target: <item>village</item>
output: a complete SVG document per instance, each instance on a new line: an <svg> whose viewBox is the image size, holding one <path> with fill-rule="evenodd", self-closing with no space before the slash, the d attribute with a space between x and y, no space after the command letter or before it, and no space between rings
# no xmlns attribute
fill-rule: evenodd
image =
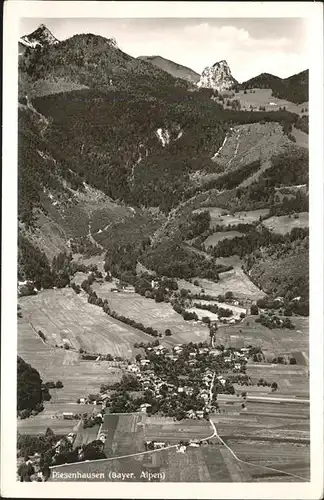
<svg viewBox="0 0 324 500"><path fill-rule="evenodd" d="M249 358L257 354L262 355L260 349L252 346L239 349L221 346L212 347L205 342L197 344L192 343L175 345L171 350L161 345L153 346L150 342L145 348L145 357L138 353L134 362L130 362L125 368L125 372L120 382L113 384L102 385L100 394L86 396L78 399L78 403L97 405L111 413L140 411L149 415L160 414L164 416L172 417L176 420L189 419L207 419L209 414L218 412L217 394L235 394L234 382L243 386L255 383L246 374L246 364Z"/></svg>

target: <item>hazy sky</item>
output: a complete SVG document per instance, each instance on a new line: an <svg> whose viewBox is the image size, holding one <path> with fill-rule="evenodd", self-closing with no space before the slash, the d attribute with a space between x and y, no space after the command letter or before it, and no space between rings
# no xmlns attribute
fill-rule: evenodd
<svg viewBox="0 0 324 500"><path fill-rule="evenodd" d="M239 81L244 81L265 71L285 78L308 68L307 45L307 28L305 20L300 18L236 18L207 18L203 19L187 18L86 19L81 18L67 19L46 19L24 18L20 24L20 35L28 34L43 22L60 41L78 33L94 33L108 38L115 37L120 49L134 57L141 55L158 55L187 66L200 73L205 67L225 58L230 66L233 76Z"/></svg>

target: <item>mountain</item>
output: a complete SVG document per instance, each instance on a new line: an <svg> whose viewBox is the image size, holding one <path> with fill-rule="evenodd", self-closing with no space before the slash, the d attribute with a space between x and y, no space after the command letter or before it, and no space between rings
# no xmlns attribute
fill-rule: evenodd
<svg viewBox="0 0 324 500"><path fill-rule="evenodd" d="M61 91L60 81L73 83L77 88L84 87L105 90L126 90L137 91L147 98L151 94L159 90L168 94L167 86L185 88L189 85L182 80L174 78L166 72L147 62L134 58L120 50L113 38L108 39L101 36L90 34L80 34L56 44L43 44L38 51L34 50L29 50L25 57L19 59L20 73L20 93L24 95L35 86L35 82L44 81L52 83L52 91Z"/></svg>
<svg viewBox="0 0 324 500"><path fill-rule="evenodd" d="M36 30L28 35L23 36L19 39L19 43L24 46L30 48L35 48L38 46L42 47L45 45L55 45L59 43L59 41L44 24L41 24Z"/></svg>
<svg viewBox="0 0 324 500"><path fill-rule="evenodd" d="M263 89L271 89L274 97L288 100L288 101L300 104L308 101L308 85L309 71L305 69L305 71L284 79L278 77L267 73L263 73L241 84L242 89L260 88Z"/></svg>
<svg viewBox="0 0 324 500"><path fill-rule="evenodd" d="M159 56L139 56L138 59L148 62L165 71L175 77L181 79L186 80L192 83L196 83L199 81L200 75L191 69L187 67L174 62Z"/></svg>
<svg viewBox="0 0 324 500"><path fill-rule="evenodd" d="M210 67L206 67L203 71L200 78L199 82L197 84L198 88L208 88L222 92L223 91L232 90L238 86L238 82L233 77L230 69L228 64L225 60L221 60Z"/></svg>

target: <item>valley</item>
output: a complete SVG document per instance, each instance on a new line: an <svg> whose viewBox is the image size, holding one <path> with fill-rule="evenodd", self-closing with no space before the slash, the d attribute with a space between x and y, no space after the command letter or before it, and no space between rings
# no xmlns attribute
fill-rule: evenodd
<svg viewBox="0 0 324 500"><path fill-rule="evenodd" d="M117 41L92 34L78 34L60 42L43 24L38 31L20 39L19 73L18 262L17 356L21 367L18 376L17 430L19 467L30 460L34 473L17 473L22 481L60 481L60 472L73 473L101 472L101 480L112 481L112 471L131 481L159 481L182 482L225 482L310 481L309 389L309 310L308 121L308 71L285 79L265 74L239 84L224 59L205 69L200 76L191 69L158 56L132 57L119 49Z"/></svg>

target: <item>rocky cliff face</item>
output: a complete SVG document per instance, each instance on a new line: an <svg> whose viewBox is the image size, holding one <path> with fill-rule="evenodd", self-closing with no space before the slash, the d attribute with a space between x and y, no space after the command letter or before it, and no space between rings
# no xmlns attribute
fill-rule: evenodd
<svg viewBox="0 0 324 500"><path fill-rule="evenodd" d="M222 61L217 62L212 66L205 68L202 73L199 81L196 85L200 88L210 88L219 91L225 91L230 90L236 87L238 83L232 75L229 67L226 61L222 59Z"/></svg>

